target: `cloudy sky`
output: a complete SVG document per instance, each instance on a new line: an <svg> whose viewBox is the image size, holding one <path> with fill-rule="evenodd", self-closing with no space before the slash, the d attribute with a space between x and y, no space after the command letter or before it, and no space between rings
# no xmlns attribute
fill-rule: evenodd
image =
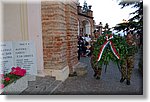
<svg viewBox="0 0 150 102"><path fill-rule="evenodd" d="M88 5L92 5L92 8L95 22L97 23L95 24L99 24L99 22L103 22L102 23L104 26L107 22L111 28L112 27L114 26L118 23L122 22L123 19L127 19L126 20L130 18L131 16L132 18L132 14L130 17L129 13L132 13L130 12L135 11L135 9L130 7L127 7L123 9L120 8L122 7L118 5L117 0L86 0L86 1ZM79 0L81 6L83 6L83 4L85 0Z"/></svg>

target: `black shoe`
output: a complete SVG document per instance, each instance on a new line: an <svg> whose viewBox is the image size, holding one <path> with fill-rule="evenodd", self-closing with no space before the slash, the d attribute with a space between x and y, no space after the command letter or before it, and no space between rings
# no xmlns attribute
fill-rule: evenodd
<svg viewBox="0 0 150 102"><path fill-rule="evenodd" d="M120 81L120 83L123 83L125 79L126 78L121 78Z"/></svg>
<svg viewBox="0 0 150 102"><path fill-rule="evenodd" d="M96 79L99 80L101 78L98 76L96 76Z"/></svg>
<svg viewBox="0 0 150 102"><path fill-rule="evenodd" d="M77 72L74 72L68 75L70 76L68 77L72 77L77 76Z"/></svg>
<svg viewBox="0 0 150 102"><path fill-rule="evenodd" d="M126 84L129 85L130 85L130 80L127 80Z"/></svg>
<svg viewBox="0 0 150 102"><path fill-rule="evenodd" d="M92 76L96 77L98 75L96 73Z"/></svg>

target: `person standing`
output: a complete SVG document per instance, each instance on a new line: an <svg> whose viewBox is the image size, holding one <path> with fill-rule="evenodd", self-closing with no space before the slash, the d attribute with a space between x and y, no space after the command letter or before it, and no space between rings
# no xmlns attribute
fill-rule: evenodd
<svg viewBox="0 0 150 102"><path fill-rule="evenodd" d="M135 54L134 48L136 47L133 47L137 44L134 42L133 36L131 32L130 31L127 35L126 40L128 47L127 52L128 50L128 53L125 59L122 59L121 63L122 61L121 66L121 75L122 73L120 81L121 83L124 82L125 78L126 80L126 84L129 85L130 85L130 81L132 72L134 67L134 52Z"/></svg>
<svg viewBox="0 0 150 102"><path fill-rule="evenodd" d="M84 39L86 39L84 40L90 44L91 42L90 34L89 36L86 34Z"/></svg>
<svg viewBox="0 0 150 102"><path fill-rule="evenodd" d="M95 64L96 57L93 55L91 55L91 59L90 62L91 60L91 65L93 69L94 73L94 75L93 75L96 79L100 79L102 68L101 64L99 67L97 64L96 62ZM91 52L93 52L93 47L91 47Z"/></svg>

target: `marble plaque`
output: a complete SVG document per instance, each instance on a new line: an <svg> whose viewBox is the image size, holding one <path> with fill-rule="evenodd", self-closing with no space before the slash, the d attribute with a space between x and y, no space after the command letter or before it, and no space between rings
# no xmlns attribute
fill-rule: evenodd
<svg viewBox="0 0 150 102"><path fill-rule="evenodd" d="M38 74L37 73L37 69L36 56L36 52L35 47L33 42L29 42L24 41L20 42L13 42L14 46L14 60L15 58L14 63L15 64L13 65L18 66L27 70L27 74L34 75Z"/></svg>
<svg viewBox="0 0 150 102"><path fill-rule="evenodd" d="M0 74L5 73L9 73L10 72L12 67L13 67L13 51L12 42L0 42Z"/></svg>
<svg viewBox="0 0 150 102"><path fill-rule="evenodd" d="M33 42L23 41L19 41L15 42L0 42L0 74L4 73L8 73L10 72L12 67L18 67L16 66L23 68L27 70L27 74L34 75L38 74L37 73L37 69L36 54L36 50Z"/></svg>

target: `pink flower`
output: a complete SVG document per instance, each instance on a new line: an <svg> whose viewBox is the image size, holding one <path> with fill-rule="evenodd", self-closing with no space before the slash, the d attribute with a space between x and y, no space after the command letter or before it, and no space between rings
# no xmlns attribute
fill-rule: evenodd
<svg viewBox="0 0 150 102"><path fill-rule="evenodd" d="M16 68L14 67L10 68L13 70Z"/></svg>
<svg viewBox="0 0 150 102"><path fill-rule="evenodd" d="M0 84L0 89L3 89L4 88L4 84Z"/></svg>
<svg viewBox="0 0 150 102"><path fill-rule="evenodd" d="M9 80L10 82L10 78L8 77L4 78L4 80L8 82Z"/></svg>
<svg viewBox="0 0 150 102"><path fill-rule="evenodd" d="M20 67L16 67L15 70L21 70L21 68Z"/></svg>
<svg viewBox="0 0 150 102"><path fill-rule="evenodd" d="M22 76L24 76L26 74L26 70L24 69L22 69L18 71L17 74L17 75Z"/></svg>
<svg viewBox="0 0 150 102"><path fill-rule="evenodd" d="M24 69L19 68L21 67L15 67L17 68L12 68L12 71L9 73L12 74L20 76L24 76L26 74L26 70Z"/></svg>

